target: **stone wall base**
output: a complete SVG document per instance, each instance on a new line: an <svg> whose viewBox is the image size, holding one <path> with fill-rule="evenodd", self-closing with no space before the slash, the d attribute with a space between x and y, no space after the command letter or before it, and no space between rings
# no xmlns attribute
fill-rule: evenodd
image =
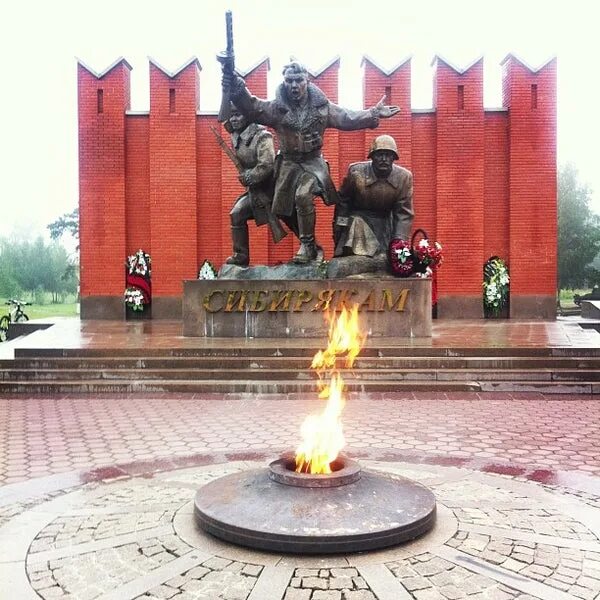
<svg viewBox="0 0 600 600"><path fill-rule="evenodd" d="M556 318L556 295L529 295L525 296L511 295L510 300L510 317L517 319L552 320Z"/></svg>
<svg viewBox="0 0 600 600"><path fill-rule="evenodd" d="M82 297L80 301L80 318L83 320L91 320L95 319L108 320L125 320L125 306L123 296L119 296L92 296Z"/></svg>

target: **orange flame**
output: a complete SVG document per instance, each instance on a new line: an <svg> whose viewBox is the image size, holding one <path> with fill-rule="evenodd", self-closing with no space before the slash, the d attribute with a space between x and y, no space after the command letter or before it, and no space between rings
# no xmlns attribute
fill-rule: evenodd
<svg viewBox="0 0 600 600"><path fill-rule="evenodd" d="M366 337L359 331L358 316L358 307L356 303L349 312L344 306L337 320L334 315L327 315L329 322L328 346L325 351L318 351L312 360L311 368L316 369L319 377L318 388L320 398L328 400L321 415L311 415L307 417L301 427L302 442L296 452L296 471L314 474L331 474L331 463L335 460L345 444L340 418L345 404L344 392L345 384L337 368L337 359L342 355L345 359L344 366L351 369ZM329 379L324 378L329 374Z"/></svg>

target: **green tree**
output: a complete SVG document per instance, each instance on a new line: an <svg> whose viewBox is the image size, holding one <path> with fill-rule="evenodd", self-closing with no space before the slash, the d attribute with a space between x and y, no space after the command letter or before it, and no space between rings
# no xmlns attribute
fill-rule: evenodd
<svg viewBox="0 0 600 600"><path fill-rule="evenodd" d="M78 241L79 237L79 214L78 207L69 213L66 213L59 218L46 226L50 233L50 237L54 240L58 240L65 234L69 234ZM80 248L77 245L77 250Z"/></svg>
<svg viewBox="0 0 600 600"><path fill-rule="evenodd" d="M75 252L69 257L64 270L59 277L68 289L70 294L73 287L76 293L78 284L79 264L79 209L75 208L72 212L63 214L58 219L47 225L50 235L53 240L58 241L63 235L67 234L74 238L77 242Z"/></svg>
<svg viewBox="0 0 600 600"><path fill-rule="evenodd" d="M572 289L592 285L598 276L598 272L591 265L600 250L600 216L594 213L590 206L591 194L590 188L579 181L577 169L572 164L568 163L560 168L558 176L558 281L559 289Z"/></svg>
<svg viewBox="0 0 600 600"><path fill-rule="evenodd" d="M13 297L26 291L37 303L45 293L51 293L53 302L60 302L67 294L76 292L77 286L77 279L76 274L70 266L69 257L65 248L56 242L46 244L41 236L32 241L28 240L0 239L0 296Z"/></svg>

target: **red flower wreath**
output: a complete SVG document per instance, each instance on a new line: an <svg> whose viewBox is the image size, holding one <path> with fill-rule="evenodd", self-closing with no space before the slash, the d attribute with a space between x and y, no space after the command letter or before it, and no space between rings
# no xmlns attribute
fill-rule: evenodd
<svg viewBox="0 0 600 600"><path fill-rule="evenodd" d="M415 269L414 259L410 242L402 239L395 239L390 242L389 249L389 258L392 271L394 275L401 277L408 277L414 273Z"/></svg>

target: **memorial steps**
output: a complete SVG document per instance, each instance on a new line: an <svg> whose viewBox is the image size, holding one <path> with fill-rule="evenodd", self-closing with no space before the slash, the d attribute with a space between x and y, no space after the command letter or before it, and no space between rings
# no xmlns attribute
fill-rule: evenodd
<svg viewBox="0 0 600 600"><path fill-rule="evenodd" d="M132 392L247 393L260 394L315 393L316 374L309 369L311 359L318 347L318 340L293 340L280 345L274 340L254 340L253 344L214 339L204 347L186 348L137 347L15 348L15 360L0 360L0 393L128 393ZM342 372L350 392L450 391L489 391L600 394L600 347L410 347L383 343L376 348L373 340L363 349L352 370Z"/></svg>

